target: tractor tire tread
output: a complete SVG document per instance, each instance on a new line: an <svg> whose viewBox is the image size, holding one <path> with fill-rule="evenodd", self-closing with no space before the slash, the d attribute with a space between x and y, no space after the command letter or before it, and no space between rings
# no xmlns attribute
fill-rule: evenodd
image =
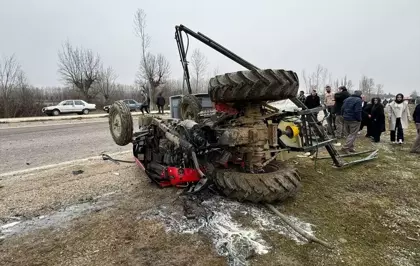
<svg viewBox="0 0 420 266"><path fill-rule="evenodd" d="M251 102L267 101L275 101L288 99L296 96L298 91L299 81L295 72L281 69L266 69L262 70L239 71L216 76L210 79L208 92L212 101L222 103L253 101Z"/></svg>
<svg viewBox="0 0 420 266"><path fill-rule="evenodd" d="M241 201L247 201L255 203L270 203L284 200L290 197L294 197L301 187L300 178L298 172L293 168L280 161L274 161L267 164L273 171L259 174L245 173L240 172L229 169L217 169L215 175L214 182L221 192L228 197Z"/></svg>
<svg viewBox="0 0 420 266"><path fill-rule="evenodd" d="M111 134L113 139L117 145L124 146L132 142L133 132L133 121L131 113L129 107L122 101L115 101L109 110L109 126ZM112 122L115 116L120 116L121 122L121 134L116 134L113 130Z"/></svg>

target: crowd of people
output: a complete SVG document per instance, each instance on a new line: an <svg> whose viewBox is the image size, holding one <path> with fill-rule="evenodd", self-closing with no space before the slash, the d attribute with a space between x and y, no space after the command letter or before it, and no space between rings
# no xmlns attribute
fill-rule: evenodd
<svg viewBox="0 0 420 266"><path fill-rule="evenodd" d="M355 148L354 144L358 136L366 126L366 133L365 137L371 138L372 142L377 143L381 141L381 136L386 130L386 114L388 118L388 128L390 132L390 142L397 144L403 144L405 140L404 132L408 127L411 120L416 123L417 137L411 152L416 153L420 153L420 104L417 105L413 114L410 113L408 102L404 100L404 95L400 93L396 95L395 100L385 101L382 102L380 98L374 97L368 102L362 92L357 90L351 95L345 86L338 87L338 93L333 93L330 86L326 86L323 104L314 89L309 96L305 97L303 90L298 94L298 99L306 105L310 109L318 107L324 104L328 113L327 121L329 133L336 137L338 140L345 139L345 143L342 148L343 153L355 152Z"/></svg>

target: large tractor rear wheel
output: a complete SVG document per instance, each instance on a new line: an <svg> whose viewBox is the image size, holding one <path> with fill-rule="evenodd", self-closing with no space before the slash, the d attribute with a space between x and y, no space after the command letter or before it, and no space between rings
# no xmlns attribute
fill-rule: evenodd
<svg viewBox="0 0 420 266"><path fill-rule="evenodd" d="M284 163L277 161L272 161L263 169L267 172L259 174L237 172L236 169L217 170L214 177L214 182L221 192L228 197L241 201L248 201L256 203L264 202L265 203L269 203L277 201L282 201L289 197L295 196L301 186L299 176L295 169L288 166Z"/></svg>
<svg viewBox="0 0 420 266"><path fill-rule="evenodd" d="M269 69L253 71L242 71L216 76L210 79L209 86L209 91L210 97L213 102L223 103L252 101L252 102L285 100L296 96L298 91L299 81L296 73L292 71Z"/></svg>
<svg viewBox="0 0 420 266"><path fill-rule="evenodd" d="M133 132L133 122L129 107L122 101L117 101L110 107L109 114L109 126L112 137L114 139L115 143L121 146L124 146L132 142Z"/></svg>

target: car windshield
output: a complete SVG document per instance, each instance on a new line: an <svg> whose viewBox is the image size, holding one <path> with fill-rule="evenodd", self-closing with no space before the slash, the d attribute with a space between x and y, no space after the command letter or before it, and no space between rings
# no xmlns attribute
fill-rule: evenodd
<svg viewBox="0 0 420 266"><path fill-rule="evenodd" d="M63 101L58 104L59 105L66 105L64 104L68 101Z"/></svg>

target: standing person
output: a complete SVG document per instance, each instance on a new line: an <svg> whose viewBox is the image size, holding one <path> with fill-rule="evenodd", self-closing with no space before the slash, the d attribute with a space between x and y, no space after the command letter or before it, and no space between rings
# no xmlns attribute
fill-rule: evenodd
<svg viewBox="0 0 420 266"><path fill-rule="evenodd" d="M372 101L372 105L370 117L371 121L371 134L373 138L373 140L372 141L377 143L380 142L380 137L383 131L384 133L385 131L385 116L384 107L381 103L381 102L380 98L373 98Z"/></svg>
<svg viewBox="0 0 420 266"><path fill-rule="evenodd" d="M320 102L320 98L317 94L316 90L313 90L311 94L312 95L307 96L304 103L308 109L312 109L321 106Z"/></svg>
<svg viewBox="0 0 420 266"><path fill-rule="evenodd" d="M388 101L386 98L382 103L385 109L386 105L387 107Z"/></svg>
<svg viewBox="0 0 420 266"><path fill-rule="evenodd" d="M367 131L365 137L371 137L371 120L369 116L371 112L372 106L372 104L368 103L367 103L365 95L362 95L362 122L361 122L359 134L360 134L360 132L366 125Z"/></svg>
<svg viewBox="0 0 420 266"><path fill-rule="evenodd" d="M412 153L420 153L420 103L417 105L413 114L413 121L416 123L417 135L416 139L412 148L410 151Z"/></svg>
<svg viewBox="0 0 420 266"><path fill-rule="evenodd" d="M344 138L344 122L342 110L343 104L345 99L346 99L351 96L350 95L345 86L342 86L337 89L340 91L334 94L335 102L334 111L335 109L335 114L336 118L335 123L337 129L337 133L336 134L337 138Z"/></svg>
<svg viewBox="0 0 420 266"><path fill-rule="evenodd" d="M157 98L156 103L158 107L158 113L159 113L163 114L164 112L165 99L162 95L162 93L160 93Z"/></svg>
<svg viewBox="0 0 420 266"><path fill-rule="evenodd" d="M140 110L144 116L144 109L148 115L149 114L150 98L148 95L146 95L145 100L144 100L142 105L140 109Z"/></svg>
<svg viewBox="0 0 420 266"><path fill-rule="evenodd" d="M344 129L346 133L347 137L346 143L341 150L346 153L351 152L355 152L354 147L354 143L357 137L361 122L362 118L362 106L361 91L355 91L355 93L349 97L345 99L342 107L342 111L344 122Z"/></svg>
<svg viewBox="0 0 420 266"><path fill-rule="evenodd" d="M324 104L326 105L329 116L327 119L328 124L331 130L333 131L336 127L335 127L334 108L335 103L334 94L335 93L331 92L331 88L330 86L326 86L326 91L325 95Z"/></svg>
<svg viewBox="0 0 420 266"><path fill-rule="evenodd" d="M320 98L317 94L316 90L312 90L312 94L307 97L306 98L304 103L308 109L312 109L321 106L320 99ZM316 118L318 117L318 113L313 113ZM319 120L317 119L316 119L317 121Z"/></svg>
<svg viewBox="0 0 420 266"><path fill-rule="evenodd" d="M302 102L303 103L305 103L306 98L304 92L305 91L300 91L298 96L298 100Z"/></svg>
<svg viewBox="0 0 420 266"><path fill-rule="evenodd" d="M396 95L395 101L394 101L388 105L389 124L390 130L390 140L394 143L403 144L404 140L404 129L408 129L408 124L411 119L409 110L408 103L404 101L404 96L400 93Z"/></svg>

